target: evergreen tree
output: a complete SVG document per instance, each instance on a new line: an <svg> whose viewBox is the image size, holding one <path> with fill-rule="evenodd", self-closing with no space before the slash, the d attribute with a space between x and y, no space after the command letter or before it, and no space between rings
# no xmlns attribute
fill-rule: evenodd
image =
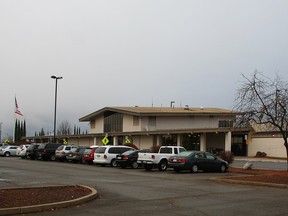
<svg viewBox="0 0 288 216"><path fill-rule="evenodd" d="M14 140L15 142L18 141L18 121L17 118L15 122L14 135Z"/></svg>
<svg viewBox="0 0 288 216"><path fill-rule="evenodd" d="M24 119L23 132L23 136L26 137L26 121Z"/></svg>
<svg viewBox="0 0 288 216"><path fill-rule="evenodd" d="M44 129L42 127L40 133L39 131L39 136L44 136L45 134Z"/></svg>

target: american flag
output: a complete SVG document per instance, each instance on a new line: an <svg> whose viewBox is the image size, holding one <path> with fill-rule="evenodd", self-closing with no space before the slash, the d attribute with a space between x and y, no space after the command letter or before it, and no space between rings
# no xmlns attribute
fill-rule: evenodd
<svg viewBox="0 0 288 216"><path fill-rule="evenodd" d="M23 115L20 110L19 111L17 100L15 96L15 114L17 114L23 116Z"/></svg>

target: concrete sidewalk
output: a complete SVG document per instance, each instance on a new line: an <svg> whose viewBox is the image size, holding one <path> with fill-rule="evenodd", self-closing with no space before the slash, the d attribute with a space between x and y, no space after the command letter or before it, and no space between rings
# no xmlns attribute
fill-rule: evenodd
<svg viewBox="0 0 288 216"><path fill-rule="evenodd" d="M240 156L236 156L235 155L234 160L239 161L249 161L253 162L251 161L264 162L277 162L282 163L280 162L287 163L287 160L285 159L276 159L264 157L248 157Z"/></svg>
<svg viewBox="0 0 288 216"><path fill-rule="evenodd" d="M285 160L276 159L266 158L246 157L241 157L237 156L233 158L235 159L231 165L233 167L243 168L244 166L248 161L252 163L252 168L257 169L279 170L287 170L287 161Z"/></svg>

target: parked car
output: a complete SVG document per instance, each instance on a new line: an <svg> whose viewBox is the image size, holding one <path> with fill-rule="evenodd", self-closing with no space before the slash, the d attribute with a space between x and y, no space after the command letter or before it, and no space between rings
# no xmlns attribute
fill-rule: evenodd
<svg viewBox="0 0 288 216"><path fill-rule="evenodd" d="M18 146L14 146L10 145L4 148L0 148L0 156L10 157L11 156L16 156L16 154Z"/></svg>
<svg viewBox="0 0 288 216"><path fill-rule="evenodd" d="M27 158L26 157L26 152L27 148L31 145L29 144L24 144L20 145L17 149L16 154L17 156L22 158L23 159Z"/></svg>
<svg viewBox="0 0 288 216"><path fill-rule="evenodd" d="M94 154L94 158L93 163L96 164L104 166L105 165L111 165L112 167L116 167L117 165L116 160L116 156L125 152L129 150L134 150L134 148L126 146L102 146L97 148Z"/></svg>
<svg viewBox="0 0 288 216"><path fill-rule="evenodd" d="M182 152L177 155L170 157L168 161L168 167L169 167L173 168L175 172L179 172L182 170L189 170L194 173L197 173L199 170L204 171L216 171L225 172L228 168L228 163L225 161L213 155L212 153L200 151L189 151L185 152Z"/></svg>
<svg viewBox="0 0 288 216"><path fill-rule="evenodd" d="M82 162L84 163L93 164L95 150L100 146L93 146L91 147L86 149L82 158Z"/></svg>
<svg viewBox="0 0 288 216"><path fill-rule="evenodd" d="M149 171L154 168L158 168L160 172L161 171L165 171L167 169L168 159L171 156L177 155L177 154L187 150L183 147L179 146L161 146L159 149L158 153L139 153L138 156L138 160L137 162L143 165L144 165L145 170Z"/></svg>
<svg viewBox="0 0 288 216"><path fill-rule="evenodd" d="M40 160L50 160L54 161L55 159L55 152L58 147L62 145L63 144L49 143L43 143L45 144L41 144L38 148L37 153L37 159Z"/></svg>
<svg viewBox="0 0 288 216"><path fill-rule="evenodd" d="M56 160L63 161L67 160L66 159L66 155L71 151L73 147L77 149L78 146L74 145L62 145L58 147L55 151L55 156Z"/></svg>
<svg viewBox="0 0 288 216"><path fill-rule="evenodd" d="M0 148L4 148L10 145L7 143L0 143Z"/></svg>
<svg viewBox="0 0 288 216"><path fill-rule="evenodd" d="M32 159L32 160L36 159L37 155L37 151L40 144L34 143L30 145L26 150L26 158L28 159Z"/></svg>
<svg viewBox="0 0 288 216"><path fill-rule="evenodd" d="M130 167L134 169L136 169L138 168L140 164L137 163L138 155L139 151L141 153L148 153L151 151L149 150L130 150L118 155L117 155L116 159L116 163L121 167L123 168Z"/></svg>
<svg viewBox="0 0 288 216"><path fill-rule="evenodd" d="M83 156L85 151L87 147L76 147L78 148L74 151L70 151L66 156L66 160L69 161L71 161L75 163L79 163L78 162L82 163L82 156Z"/></svg>

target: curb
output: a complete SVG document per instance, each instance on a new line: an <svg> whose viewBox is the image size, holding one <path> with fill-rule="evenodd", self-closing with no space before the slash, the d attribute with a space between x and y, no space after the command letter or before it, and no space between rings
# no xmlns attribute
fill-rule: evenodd
<svg viewBox="0 0 288 216"><path fill-rule="evenodd" d="M57 208L63 208L72 206L84 203L92 200L97 198L97 190L91 187L90 187L83 185L77 185L83 187L84 187L90 190L91 190L91 194L75 199L66 201L50 203L37 205L29 206L18 207L8 208L0 208L0 215L8 215L23 214L37 212L54 209ZM36 188L42 188L40 187L33 187Z"/></svg>
<svg viewBox="0 0 288 216"><path fill-rule="evenodd" d="M288 189L288 185L284 184L267 183L261 182L245 181L241 180L237 180L226 178L213 178L210 180L217 182L222 182L234 184L239 184L246 185L259 186L272 187L277 188Z"/></svg>

